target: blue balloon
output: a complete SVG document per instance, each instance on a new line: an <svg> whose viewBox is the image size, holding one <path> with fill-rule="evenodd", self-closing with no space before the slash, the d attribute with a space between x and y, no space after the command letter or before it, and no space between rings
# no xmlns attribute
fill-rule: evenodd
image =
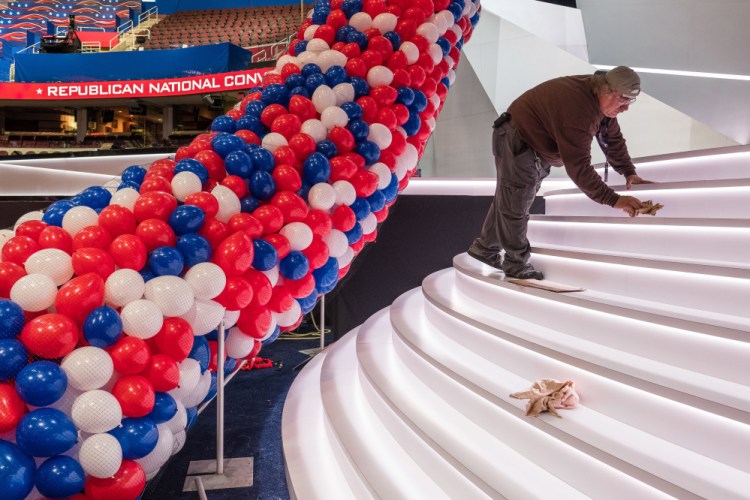
<svg viewBox="0 0 750 500"><path fill-rule="evenodd" d="M13 500L20 500L25 498L32 490L34 486L36 473L36 466L34 460L13 443L0 439L0 484L2 484L2 495L4 499Z"/></svg>
<svg viewBox="0 0 750 500"><path fill-rule="evenodd" d="M370 88L368 83L364 79L357 77L351 77L350 82L354 88L355 92L355 100L363 96L369 95Z"/></svg>
<svg viewBox="0 0 750 500"><path fill-rule="evenodd" d="M306 77L304 86L310 94L313 94L316 89L322 85L326 85L326 79L324 75L319 73L315 73Z"/></svg>
<svg viewBox="0 0 750 500"><path fill-rule="evenodd" d="M22 369L18 374L15 382L16 386L16 390L23 401L30 405L39 407L48 406L59 400L63 395L67 388L67 375L58 364L50 361L40 360L29 364Z"/></svg>
<svg viewBox="0 0 750 500"><path fill-rule="evenodd" d="M409 113L409 117L407 121L402 126L404 130L408 136L412 136L416 134L419 130L421 126L421 120L418 114L410 109Z"/></svg>
<svg viewBox="0 0 750 500"><path fill-rule="evenodd" d="M148 262L154 274L158 276L179 276L182 272L185 266L184 260L179 250L173 247L167 246L163 246L153 250L149 256Z"/></svg>
<svg viewBox="0 0 750 500"><path fill-rule="evenodd" d="M357 103L353 101L348 101L341 104L341 109L345 111L347 115L350 120L361 119L363 115L363 110L361 106Z"/></svg>
<svg viewBox="0 0 750 500"><path fill-rule="evenodd" d="M360 142L368 138L369 132L369 127L365 121L359 119L357 120L351 120L348 124L349 131L352 133L356 142Z"/></svg>
<svg viewBox="0 0 750 500"><path fill-rule="evenodd" d="M256 149L258 149L262 147L258 144L252 143L246 143L245 148L244 150L249 154Z"/></svg>
<svg viewBox="0 0 750 500"><path fill-rule="evenodd" d="M234 133L236 130L236 124L235 120L231 117L226 115L221 115L214 119L211 125L211 130L216 131L230 133Z"/></svg>
<svg viewBox="0 0 750 500"><path fill-rule="evenodd" d="M304 85L305 81L305 77L300 73L295 73L288 75L286 79L285 84L290 91L296 87Z"/></svg>
<svg viewBox="0 0 750 500"><path fill-rule="evenodd" d="M366 199L369 205L372 212L377 212L381 210L385 207L386 201L385 196L381 190L376 190L373 194Z"/></svg>
<svg viewBox="0 0 750 500"><path fill-rule="evenodd" d="M16 440L19 447L26 453L35 457L48 457L64 453L75 445L78 435L77 430L71 419L61 411L53 408L38 408L25 415L18 424L16 431Z"/></svg>
<svg viewBox="0 0 750 500"><path fill-rule="evenodd" d="M303 314L306 314L313 310L317 302L318 296L318 290L313 290L307 297L296 299L299 303Z"/></svg>
<svg viewBox="0 0 750 500"><path fill-rule="evenodd" d="M325 73L325 80L328 86L332 88L338 84L343 83L347 81L347 74L346 70L342 67L337 65L332 65Z"/></svg>
<svg viewBox="0 0 750 500"><path fill-rule="evenodd" d="M326 19L330 12L330 9L320 9L316 8L313 10L312 19L311 17L312 22L318 25L326 24Z"/></svg>
<svg viewBox="0 0 750 500"><path fill-rule="evenodd" d="M398 95L396 102L404 105L408 107L413 103L415 96L414 91L408 87L402 86L397 89Z"/></svg>
<svg viewBox="0 0 750 500"><path fill-rule="evenodd" d="M152 271L152 270L149 264L148 263L139 271L138 271L141 275L145 283L153 279L158 276Z"/></svg>
<svg viewBox="0 0 750 500"><path fill-rule="evenodd" d="M253 132L257 135L262 135L264 131L264 126L258 117L250 114L246 114L237 120L237 130L249 130Z"/></svg>
<svg viewBox="0 0 750 500"><path fill-rule="evenodd" d="M140 184L130 181L124 181L126 182L121 182L117 188L118 191L124 189L129 188L138 191L140 190Z"/></svg>
<svg viewBox="0 0 750 500"><path fill-rule="evenodd" d="M202 183L206 183L209 178L208 169L199 161L192 158L186 158L177 162L174 168L174 173L176 174L184 171L191 172L197 175L201 182Z"/></svg>
<svg viewBox="0 0 750 500"><path fill-rule="evenodd" d="M0 381L3 382L15 378L18 373L27 365L28 359L28 352L22 341L13 338L0 339Z"/></svg>
<svg viewBox="0 0 750 500"><path fill-rule="evenodd" d="M143 167L137 165L133 165L128 167L121 172L121 178L123 182L132 182L139 185L143 182L147 170Z"/></svg>
<svg viewBox="0 0 750 500"><path fill-rule="evenodd" d="M180 205L169 216L168 223L174 231L176 235L180 236L185 234L198 232L202 227L205 220L205 212L199 207L192 205Z"/></svg>
<svg viewBox="0 0 750 500"><path fill-rule="evenodd" d="M340 42L345 42L346 44L349 34L358 31L352 25L346 24L337 30L335 41Z"/></svg>
<svg viewBox="0 0 750 500"><path fill-rule="evenodd" d="M22 308L13 301L5 299L0 299L0 339L5 338L13 338L20 334L24 325L25 319Z"/></svg>
<svg viewBox="0 0 750 500"><path fill-rule="evenodd" d="M363 232L362 226L358 223L356 223L353 228L345 232L346 236L350 245L355 243L362 238Z"/></svg>
<svg viewBox="0 0 750 500"><path fill-rule="evenodd" d="M450 81L448 77L446 77L442 79L441 78L440 83L442 83L446 88L450 88Z"/></svg>
<svg viewBox="0 0 750 500"><path fill-rule="evenodd" d="M212 256L212 248L208 240L204 237L198 234L186 234L177 238L176 247L183 257L184 263L187 267L191 267L197 264L210 261Z"/></svg>
<svg viewBox="0 0 750 500"><path fill-rule="evenodd" d="M451 45L449 41L445 38L441 36L441 38L440 36L436 42L436 44L441 48L443 56L447 56L450 51Z"/></svg>
<svg viewBox="0 0 750 500"><path fill-rule="evenodd" d="M398 179L396 175L392 173L390 184L386 188L382 190L386 200L386 203L390 203L392 201L397 197L398 193Z"/></svg>
<svg viewBox="0 0 750 500"><path fill-rule="evenodd" d="M301 188L296 192L302 199L307 200L309 192L312 186L312 184L307 181L308 180L303 179Z"/></svg>
<svg viewBox="0 0 750 500"><path fill-rule="evenodd" d="M121 425L107 432L115 437L121 445L123 455L123 459L132 460L142 458L152 451L156 446L159 437L159 433L155 423L149 417L143 417L139 418L123 418Z"/></svg>
<svg viewBox="0 0 750 500"><path fill-rule="evenodd" d="M295 87L290 90L290 97L294 95L300 95L309 99L310 99L311 95L311 93L304 85L300 85Z"/></svg>
<svg viewBox="0 0 750 500"><path fill-rule="evenodd" d="M248 152L248 153L252 160L254 169L259 170L263 170L268 172L272 171L275 165L275 159L272 153L266 149L261 147L257 147Z"/></svg>
<svg viewBox="0 0 750 500"><path fill-rule="evenodd" d="M459 4L460 3L454 1L450 3L447 9L449 11L453 14L454 19L455 23L459 21L462 15L463 11L463 6Z"/></svg>
<svg viewBox="0 0 750 500"><path fill-rule="evenodd" d="M211 146L216 153L223 159L230 153L237 150L244 150L245 144L244 140L236 135L220 132L211 139Z"/></svg>
<svg viewBox="0 0 750 500"><path fill-rule="evenodd" d="M306 51L307 42L306 40L302 40L297 43L294 47L294 55L297 56Z"/></svg>
<svg viewBox="0 0 750 500"><path fill-rule="evenodd" d="M475 15L470 18L470 22L472 26L476 26L476 25L478 22L480 17L478 11Z"/></svg>
<svg viewBox="0 0 750 500"><path fill-rule="evenodd" d="M224 373L225 377L232 373L235 369L238 363L237 359L231 357L227 357L227 358L224 365ZM212 373L212 384L214 384L213 379L213 375L214 377L215 373Z"/></svg>
<svg viewBox="0 0 750 500"><path fill-rule="evenodd" d="M399 50L401 43L401 38L399 34L393 31L388 31L383 35L386 39L390 41L394 51Z"/></svg>
<svg viewBox="0 0 750 500"><path fill-rule="evenodd" d="M363 198L356 198L354 203L351 204L350 207L354 213L357 220L358 221L362 220L368 216L372 211L368 201Z"/></svg>
<svg viewBox="0 0 750 500"><path fill-rule="evenodd" d="M188 357L194 359L199 362L201 374L207 369L210 357L210 350L208 340L203 336L196 336L194 339L194 343L190 353L189 353Z"/></svg>
<svg viewBox="0 0 750 500"><path fill-rule="evenodd" d="M217 375L214 371L211 374L211 384L208 393L204 399L201 403L201 405L211 401L216 395L217 391ZM225 376L227 375L226 366L227 366L225 362ZM227 360L234 359L228 357Z"/></svg>
<svg viewBox="0 0 750 500"><path fill-rule="evenodd" d="M83 490L85 479L85 475L82 466L74 459L68 456L55 456L48 459L41 464L37 470L35 483L38 491L47 497L54 498L66 498L75 495Z"/></svg>
<svg viewBox="0 0 750 500"><path fill-rule="evenodd" d="M303 278L309 270L309 260L302 252L293 250L283 258L281 260L279 264L279 272L285 279L292 280L297 280Z"/></svg>
<svg viewBox="0 0 750 500"><path fill-rule="evenodd" d="M122 334L123 327L121 319L117 311L107 305L103 305L93 310L86 318L83 324L83 333L84 337L89 344L96 347L103 348L111 346L119 340Z"/></svg>
<svg viewBox="0 0 750 500"><path fill-rule="evenodd" d="M316 146L316 151L320 152L326 156L326 158L330 159L338 155L338 151L336 145L331 141L326 139L318 142Z"/></svg>
<svg viewBox="0 0 750 500"><path fill-rule="evenodd" d="M47 209L42 217L42 221L50 225L62 227L62 221L65 214L70 208L73 208L74 204L69 200L59 200L52 203Z"/></svg>
<svg viewBox="0 0 750 500"><path fill-rule="evenodd" d="M165 392L155 392L155 401L153 409L147 416L150 419L157 424L169 421L177 412L177 406L173 397L169 394Z"/></svg>
<svg viewBox="0 0 750 500"><path fill-rule="evenodd" d="M192 407L190 408L186 408L187 420L187 424L186 428L189 429L192 427L197 420L198 412L196 407Z"/></svg>
<svg viewBox="0 0 750 500"><path fill-rule="evenodd" d="M306 78L314 74L321 74L322 71L319 65L313 63L309 63L304 65L301 69L301 75Z"/></svg>
<svg viewBox="0 0 750 500"><path fill-rule="evenodd" d="M346 43L356 43L362 51L366 50L368 45L368 39L365 34L358 31L353 31L348 34L346 38Z"/></svg>
<svg viewBox="0 0 750 500"><path fill-rule="evenodd" d="M218 339L218 329L215 329L203 336L208 340L211 341L217 341ZM226 340L228 334L228 330L225 330L224 336Z"/></svg>
<svg viewBox="0 0 750 500"><path fill-rule="evenodd" d="M314 152L304 161L303 168L303 176L306 181L313 185L322 182L327 182L330 176L331 170L330 163L326 156L318 152Z"/></svg>
<svg viewBox="0 0 750 500"><path fill-rule="evenodd" d="M261 238L253 239L254 252L252 266L255 269L259 271L267 271L273 268L278 263L278 254L274 245L267 241Z"/></svg>
<svg viewBox="0 0 750 500"><path fill-rule="evenodd" d="M79 199L79 205L87 206L94 209L101 209L109 205L112 195L108 190L100 186L92 186L84 190L78 195Z"/></svg>
<svg viewBox="0 0 750 500"><path fill-rule="evenodd" d="M253 169L253 165L252 158L244 151L233 151L227 155L224 162L225 168L228 174L238 176L244 179L248 178Z"/></svg>
<svg viewBox="0 0 750 500"><path fill-rule="evenodd" d="M288 103L289 99L289 93L284 84L270 84L261 92L261 101L268 105L271 104L280 104L284 105Z"/></svg>
<svg viewBox="0 0 750 500"><path fill-rule="evenodd" d="M275 182L271 174L264 170L257 170L251 174L248 184L251 194L256 198L263 201L271 199L276 191Z"/></svg>
<svg viewBox="0 0 750 500"><path fill-rule="evenodd" d="M245 114L253 116L259 118L262 112L266 108L266 104L259 100L255 100L248 103L246 107Z"/></svg>
<svg viewBox="0 0 750 500"><path fill-rule="evenodd" d="M263 345L267 345L273 343L278 337L280 333L280 327L276 326L274 330L270 336L264 340L262 342Z"/></svg>
<svg viewBox="0 0 750 500"><path fill-rule="evenodd" d="M324 265L317 269L313 270L313 276L315 280L318 293L323 294L327 293L334 288L338 281L338 274L339 268L337 259L330 257Z"/></svg>
<svg viewBox="0 0 750 500"><path fill-rule="evenodd" d="M414 95L414 99L410 107L410 108L420 114L426 108L427 104L427 98L425 94L421 91L417 89L413 90Z"/></svg>
<svg viewBox="0 0 750 500"><path fill-rule="evenodd" d="M366 165L372 165L377 162L380 157L380 148L373 142L368 140L364 140L355 145L355 152L363 157L365 160Z"/></svg>
<svg viewBox="0 0 750 500"><path fill-rule="evenodd" d="M247 195L240 199L241 205L241 211L245 213L251 213L260 206L260 202L256 198L251 195Z"/></svg>

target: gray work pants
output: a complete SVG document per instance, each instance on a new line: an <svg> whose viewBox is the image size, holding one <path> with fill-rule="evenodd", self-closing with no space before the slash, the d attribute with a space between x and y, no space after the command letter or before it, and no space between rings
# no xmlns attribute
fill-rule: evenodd
<svg viewBox="0 0 750 500"><path fill-rule="evenodd" d="M526 235L530 208L543 180L550 172L550 165L540 159L536 153L520 137L509 121L493 130L492 144L497 174L497 181L495 195L483 225L480 237L473 242L471 250L491 259L504 249L505 255L502 264L503 271L510 274L515 274L526 268L531 252L531 248Z"/></svg>

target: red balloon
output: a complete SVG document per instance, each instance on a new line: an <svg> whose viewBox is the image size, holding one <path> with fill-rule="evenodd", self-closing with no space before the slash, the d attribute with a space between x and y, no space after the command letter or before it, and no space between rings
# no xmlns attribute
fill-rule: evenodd
<svg viewBox="0 0 750 500"><path fill-rule="evenodd" d="M216 341L208 341L210 353L208 368L210 370L213 372L217 372L218 362L218 346ZM225 350L224 355L224 362L226 362L227 355Z"/></svg>
<svg viewBox="0 0 750 500"><path fill-rule="evenodd" d="M26 275L26 272L23 266L10 262L0 262L0 298L9 298L10 290L17 280Z"/></svg>
<svg viewBox="0 0 750 500"><path fill-rule="evenodd" d="M347 44L344 49L345 54L350 57L345 66L348 76L354 77L365 78L368 70L367 64L358 56L360 55L359 48L356 44ZM348 47L351 45L356 45L356 50L352 47Z"/></svg>
<svg viewBox="0 0 750 500"><path fill-rule="evenodd" d="M62 286L57 293L55 300L55 306L58 313L64 314L81 325L90 312L103 305L105 289L102 277L95 273L89 273L84 275L73 278Z"/></svg>
<svg viewBox="0 0 750 500"><path fill-rule="evenodd" d="M246 144L256 144L260 145L262 141L253 131L247 130L242 129L237 131L233 134L243 139Z"/></svg>
<svg viewBox="0 0 750 500"><path fill-rule="evenodd" d="M263 239L267 241L273 245L276 249L279 259L282 259L288 255L291 249L289 240L284 236L278 233L264 235Z"/></svg>
<svg viewBox="0 0 750 500"><path fill-rule="evenodd" d="M204 150L196 154L194 158L206 167L210 178L220 182L226 175L224 160L215 152L211 150Z"/></svg>
<svg viewBox="0 0 750 500"><path fill-rule="evenodd" d="M66 231L60 227L56 226L49 226L42 231L39 235L38 242L41 248L45 249L48 248L54 248L62 250L69 254L72 252L72 245L73 241L71 235Z"/></svg>
<svg viewBox="0 0 750 500"><path fill-rule="evenodd" d="M175 155L175 160L179 161L183 159L190 158L191 158L193 154L191 150L186 146L181 146L176 150Z"/></svg>
<svg viewBox="0 0 750 500"><path fill-rule="evenodd" d="M308 207L306 202L299 195L294 192L288 191L280 191L275 194L271 200L271 204L277 207L282 211L284 219L284 225L293 222L303 221L308 216Z"/></svg>
<svg viewBox="0 0 750 500"><path fill-rule="evenodd" d="M113 361L114 369L119 373L123 375L134 375L142 372L148 366L151 355L151 352L146 342L140 338L124 335L114 345L107 349Z"/></svg>
<svg viewBox="0 0 750 500"><path fill-rule="evenodd" d="M241 177L234 175L229 175L220 181L221 185L226 187L233 191L238 198L240 199L246 195L248 190L246 182Z"/></svg>
<svg viewBox="0 0 750 500"><path fill-rule="evenodd" d="M311 229L314 235L322 238L331 232L332 224L331 216L325 211L315 209L310 211L305 220L305 222Z"/></svg>
<svg viewBox="0 0 750 500"><path fill-rule="evenodd" d="M401 155L405 151L407 142L405 137L399 132L397 132L392 134L391 144L386 150L396 155ZM397 116L397 121L401 121L398 115L401 111L394 111ZM392 108L396 108L402 105L397 105ZM408 109L406 112L408 118Z"/></svg>
<svg viewBox="0 0 750 500"><path fill-rule="evenodd" d="M386 12L386 0L365 0L363 7L363 11L368 14L373 18L378 15L382 13Z"/></svg>
<svg viewBox="0 0 750 500"><path fill-rule="evenodd" d="M408 66L408 61L406 56L404 52L400 51L396 51L388 56L386 63L386 66L393 71L400 70L405 70Z"/></svg>
<svg viewBox="0 0 750 500"><path fill-rule="evenodd" d="M3 262L12 262L21 265L23 265L30 255L41 249L41 248L37 242L28 236L18 236L18 235L9 239L2 248L1 254Z"/></svg>
<svg viewBox="0 0 750 500"><path fill-rule="evenodd" d="M254 269L250 269L242 276L251 284L253 291L253 298L251 304L255 306L263 306L267 304L271 297L272 290L272 286L268 278L261 272Z"/></svg>
<svg viewBox="0 0 750 500"><path fill-rule="evenodd" d="M398 97L398 91L394 87L387 85L378 85L380 86L373 87L370 92L370 97L375 100L379 108L387 108L393 105Z"/></svg>
<svg viewBox="0 0 750 500"><path fill-rule="evenodd" d="M243 112L237 109L232 109L228 111L225 114L235 120L239 119L243 116Z"/></svg>
<svg viewBox="0 0 750 500"><path fill-rule="evenodd" d="M332 26L326 24L322 24L315 30L314 37L319 38L323 40L330 46L333 44L336 36L336 29Z"/></svg>
<svg viewBox="0 0 750 500"><path fill-rule="evenodd" d="M303 298L309 296L315 289L315 280L311 272L308 272L304 277L297 280L286 280L283 286L287 289L293 298Z"/></svg>
<svg viewBox="0 0 750 500"><path fill-rule="evenodd" d="M283 225L283 214L280 209L270 204L258 207L252 215L262 223L264 230L264 234L269 234L278 232Z"/></svg>
<svg viewBox="0 0 750 500"><path fill-rule="evenodd" d="M385 125L389 130L393 131L398 124L398 119L395 113L389 108L384 108L379 111L375 119L375 123L379 123Z"/></svg>
<svg viewBox="0 0 750 500"><path fill-rule="evenodd" d="M84 488L85 493L87 498L94 500L134 500L138 498L144 490L146 479L145 473L141 465L135 461L127 460L123 460L119 470L110 478L98 478L88 475Z"/></svg>
<svg viewBox="0 0 750 500"><path fill-rule="evenodd" d="M334 127L329 133L329 140L335 144L339 155L350 151L355 147L355 140L353 135L348 129L341 127Z"/></svg>
<svg viewBox="0 0 750 500"><path fill-rule="evenodd" d="M374 212L374 214L378 223L382 222L388 217L389 213L389 207L387 206L380 210L381 211Z"/></svg>
<svg viewBox="0 0 750 500"><path fill-rule="evenodd" d="M206 150L210 150L211 148L210 140L198 136L193 141L188 147L189 157L193 158L200 152ZM174 159L177 160L177 158Z"/></svg>
<svg viewBox="0 0 750 500"><path fill-rule="evenodd" d="M245 308L252 302L253 296L253 289L251 283L247 280L240 276L233 276L227 278L226 286L219 296L217 296L214 300L230 310L240 310Z"/></svg>
<svg viewBox="0 0 750 500"><path fill-rule="evenodd" d="M175 197L165 192L156 191L143 194L136 200L133 211L137 221L142 221L153 218L159 219L167 221L171 213L177 206L177 201Z"/></svg>
<svg viewBox="0 0 750 500"><path fill-rule="evenodd" d="M373 194L377 190L379 179L378 175L368 170L358 170L352 177L350 181L354 188L357 195L357 197L366 198Z"/></svg>
<svg viewBox="0 0 750 500"><path fill-rule="evenodd" d="M359 253L362 249L364 247L365 241L364 236L357 241L349 245L352 249L355 255L359 254Z"/></svg>
<svg viewBox="0 0 750 500"><path fill-rule="evenodd" d="M40 220L29 220L17 226L15 230L15 235L19 236L27 236L34 240L38 242L39 236L44 229L48 227L48 224Z"/></svg>
<svg viewBox="0 0 750 500"><path fill-rule="evenodd" d="M213 248L217 248L231 233L229 226L225 223L215 218L206 218L206 219L199 233L208 240Z"/></svg>
<svg viewBox="0 0 750 500"><path fill-rule="evenodd" d="M309 156L316 151L316 143L312 136L305 133L295 133L289 140L289 147L294 153L296 159L303 161Z"/></svg>
<svg viewBox="0 0 750 500"><path fill-rule="evenodd" d="M112 256L116 264L120 268L127 268L139 271L145 266L147 258L147 249L143 241L136 235L123 234L115 238L109 248L109 252Z"/></svg>
<svg viewBox="0 0 750 500"><path fill-rule="evenodd" d="M345 156L337 156L330 159L329 164L330 162L331 172L329 178L329 182L335 182L339 180L349 180L357 171L357 165L349 158Z"/></svg>
<svg viewBox="0 0 750 500"><path fill-rule="evenodd" d="M293 74L297 74L301 73L301 71L299 67L292 63L286 63L281 69L281 74L284 79Z"/></svg>
<svg viewBox="0 0 750 500"><path fill-rule="evenodd" d="M254 255L254 249L252 240L247 233L241 231L233 234L220 243L214 255L213 260L228 276L239 276L248 270L252 263Z"/></svg>
<svg viewBox="0 0 750 500"><path fill-rule="evenodd" d="M251 351L245 359L249 359L250 360L256 357L259 353L263 345L261 341L255 338L254 345Z"/></svg>
<svg viewBox="0 0 750 500"><path fill-rule="evenodd" d="M54 313L41 315L29 321L23 329L19 338L31 353L41 358L54 359L62 357L70 353L75 347L80 336L80 331L77 325L69 318L63 314Z"/></svg>
<svg viewBox="0 0 750 500"><path fill-rule="evenodd" d="M347 231L351 230L356 222L356 217L352 209L346 205L340 205L335 209L331 215L333 227L341 231Z"/></svg>
<svg viewBox="0 0 750 500"><path fill-rule="evenodd" d="M115 271L115 262L111 255L105 250L98 248L80 248L73 253L72 258L72 265L76 275L81 276L90 273L95 273L105 280Z"/></svg>
<svg viewBox="0 0 750 500"><path fill-rule="evenodd" d="M136 226L136 220L131 210L120 205L109 205L100 212L98 220L100 226L107 230L110 235L114 237L124 234L134 234Z"/></svg>
<svg viewBox="0 0 750 500"><path fill-rule="evenodd" d="M251 305L241 311L237 324L237 326L242 333L248 336L259 339L263 337L271 326L272 318L271 312L266 306L253 306Z"/></svg>
<svg viewBox="0 0 750 500"><path fill-rule="evenodd" d="M404 68L398 68L393 70L394 77L391 83L392 87L398 88L406 86L411 86L411 77L409 72Z"/></svg>
<svg viewBox="0 0 750 500"><path fill-rule="evenodd" d="M277 167L273 170L272 175L277 189L283 191L291 191L296 192L303 186L299 172L294 168L288 165L277 163Z"/></svg>
<svg viewBox="0 0 750 500"><path fill-rule="evenodd" d="M152 384L154 391L161 392L166 392L178 387L179 383L180 373L178 366L174 359L167 355L163 354L156 354L151 357L150 362L143 374Z"/></svg>
<svg viewBox="0 0 750 500"><path fill-rule="evenodd" d="M301 170L300 160L298 159L296 154L292 148L288 145L284 145L276 148L273 153L274 162L277 167L280 165L288 165L293 167L298 170ZM294 138L295 137L300 134L295 134Z"/></svg>
<svg viewBox="0 0 750 500"><path fill-rule="evenodd" d="M9 384L3 383L0 386L0 433L5 433L14 430L25 413L26 408L25 403L21 399L13 386Z"/></svg>
<svg viewBox="0 0 750 500"><path fill-rule="evenodd" d="M424 69L420 66L416 64L409 66L407 70L411 77L411 84L416 87L420 86L423 82L426 77L426 73Z"/></svg>
<svg viewBox="0 0 750 500"><path fill-rule="evenodd" d="M142 240L148 252L163 246L174 246L176 242L176 236L170 225L165 221L158 219L148 219L139 223L135 231L135 235Z"/></svg>
<svg viewBox="0 0 750 500"><path fill-rule="evenodd" d="M360 58L366 65L368 69L373 67L382 65L383 61L383 56L378 52L370 49L362 51Z"/></svg>
<svg viewBox="0 0 750 500"><path fill-rule="evenodd" d="M108 233L106 229L98 225L92 225L81 229L73 238L73 251L83 248L90 247L104 249L108 248L112 241L112 236Z"/></svg>
<svg viewBox="0 0 750 500"><path fill-rule="evenodd" d="M124 416L136 418L145 416L153 410L155 399L154 387L146 377L139 375L130 375L121 378L117 381L112 389L112 393L121 405Z"/></svg>
<svg viewBox="0 0 750 500"><path fill-rule="evenodd" d="M158 192L171 193L171 184L170 180L160 176L149 176L147 174L138 191L142 194L150 192Z"/></svg>
<svg viewBox="0 0 750 500"><path fill-rule="evenodd" d="M299 116L290 113L288 114L281 114L274 119L271 125L271 132L279 133L288 140L295 134L299 133L301 126L301 121Z"/></svg>
<svg viewBox="0 0 750 500"><path fill-rule="evenodd" d="M260 237L263 233L263 227L259 220L252 215L247 213L238 213L229 218L228 225L232 233L239 231L244 231L253 239Z"/></svg>
<svg viewBox="0 0 750 500"><path fill-rule="evenodd" d="M168 158L163 158L153 162L150 167L150 169L155 168L166 168L172 172L176 164L175 160Z"/></svg>
<svg viewBox="0 0 750 500"><path fill-rule="evenodd" d="M219 207L218 200L210 193L202 191L200 192L194 193L187 196L184 203L187 205L193 205L202 209L206 215L206 219L213 218L218 212Z"/></svg>
<svg viewBox="0 0 750 500"><path fill-rule="evenodd" d="M159 352L171 357L176 362L180 362L187 358L194 344L194 333L190 324L182 318L176 317L166 317L161 329L154 338L155 345Z"/></svg>
<svg viewBox="0 0 750 500"><path fill-rule="evenodd" d="M261 122L268 127L270 127L275 119L279 116L283 115L287 113L287 111L285 107L279 104L271 104L266 106L261 113L260 118Z"/></svg>
<svg viewBox="0 0 750 500"><path fill-rule="evenodd" d="M293 305L294 299L289 290L283 285L278 285L274 287L273 286L271 298L267 305L270 310L274 312L281 313L289 310Z"/></svg>
<svg viewBox="0 0 750 500"><path fill-rule="evenodd" d="M363 96L355 101L362 107L363 112L363 116L362 118L365 122L370 123L373 121L376 116L378 110L378 106L376 102L372 97L368 96Z"/></svg>
<svg viewBox="0 0 750 500"><path fill-rule="evenodd" d="M320 237L315 237L309 246L301 252L307 257L312 269L317 269L323 266L327 262L330 255L328 246Z"/></svg>
<svg viewBox="0 0 750 500"><path fill-rule="evenodd" d="M378 35L371 38L368 42L368 49L373 50L380 53L383 59L387 59L390 55L394 53L393 46L389 40L382 36Z"/></svg>
<svg viewBox="0 0 750 500"><path fill-rule="evenodd" d="M294 95L290 98L289 105L289 112L295 115L303 122L309 119L316 118L317 112L315 107L311 100L306 97L299 95Z"/></svg>

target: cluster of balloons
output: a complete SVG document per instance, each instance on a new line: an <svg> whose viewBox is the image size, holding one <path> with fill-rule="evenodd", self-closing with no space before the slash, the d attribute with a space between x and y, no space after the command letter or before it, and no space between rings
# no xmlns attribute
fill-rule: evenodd
<svg viewBox="0 0 750 500"><path fill-rule="evenodd" d="M185 442L185 433L201 403L213 397L216 383L218 328L223 324L226 330L225 372L234 371L238 360L255 358L264 343L272 342L280 332L295 329L321 296L333 289L366 243L373 241L396 196L409 183L454 77L461 49L479 18L479 2L470 0L319 0L275 68L233 109L213 121L210 131L177 151L175 157L125 169L116 184L86 189L71 199L54 202L47 210L24 215L11 230L0 231L0 479L5 497L137 498L146 483Z"/></svg>

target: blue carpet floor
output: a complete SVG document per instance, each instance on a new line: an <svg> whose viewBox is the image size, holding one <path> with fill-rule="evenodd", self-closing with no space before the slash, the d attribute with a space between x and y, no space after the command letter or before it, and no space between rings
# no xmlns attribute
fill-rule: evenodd
<svg viewBox="0 0 750 500"><path fill-rule="evenodd" d="M277 365L272 368L238 372L225 388L225 458L250 457L254 458L253 483L251 487L207 491L207 497L212 500L246 499L273 500L289 498L285 473L281 439L281 418L285 397L298 371L294 368L309 358L299 351L319 347L318 339L278 340L262 349L260 356L271 360ZM190 461L216 459L216 404L214 400L199 416L196 422L188 432L186 444L181 452L173 456L157 477L148 482L142 500L186 500L199 498L196 492L182 492Z"/></svg>

